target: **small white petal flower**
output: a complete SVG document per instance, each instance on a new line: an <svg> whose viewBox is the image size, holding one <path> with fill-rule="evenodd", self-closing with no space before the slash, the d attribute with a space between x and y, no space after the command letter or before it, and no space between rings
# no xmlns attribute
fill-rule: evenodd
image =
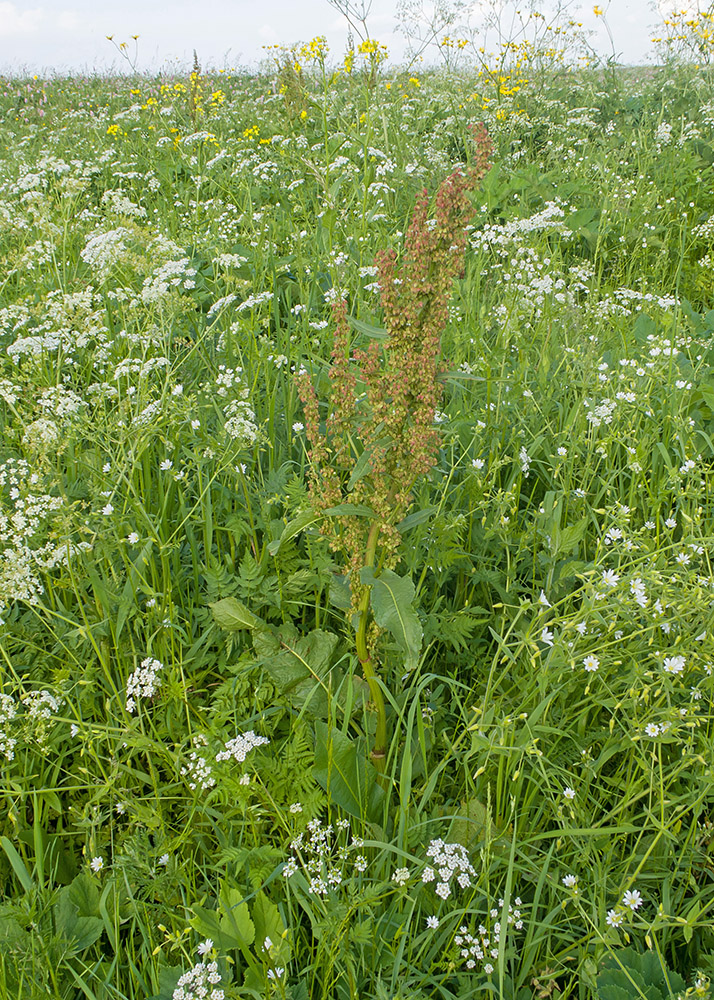
<svg viewBox="0 0 714 1000"><path fill-rule="evenodd" d="M686 661L684 656L680 655L670 657L665 657L663 665L665 672L676 675L681 673L684 669Z"/></svg>
<svg viewBox="0 0 714 1000"><path fill-rule="evenodd" d="M623 905L628 907L635 912L642 904L643 900L641 894L638 890L627 890L624 894L622 901Z"/></svg>

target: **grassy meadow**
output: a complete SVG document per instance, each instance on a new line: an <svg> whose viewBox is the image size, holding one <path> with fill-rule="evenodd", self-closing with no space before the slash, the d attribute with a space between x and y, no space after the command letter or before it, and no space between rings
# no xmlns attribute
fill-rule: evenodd
<svg viewBox="0 0 714 1000"><path fill-rule="evenodd" d="M399 1000L707 997L714 968L714 282L714 71L687 56L682 25L658 67L569 66L551 48L509 50L487 71L465 46L445 40L443 68L399 70L376 42L338 56L320 40L275 53L263 72L188 70L182 74L0 79L0 999L25 1000Z"/></svg>

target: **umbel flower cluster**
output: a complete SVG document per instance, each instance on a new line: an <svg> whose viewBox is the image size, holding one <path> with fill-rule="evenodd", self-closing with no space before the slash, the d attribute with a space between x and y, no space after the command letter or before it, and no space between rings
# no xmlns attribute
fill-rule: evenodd
<svg viewBox="0 0 714 1000"><path fill-rule="evenodd" d="M222 979L216 961L208 963L199 963L180 977L172 994L173 1000L224 1000L224 991L218 987Z"/></svg>
<svg viewBox="0 0 714 1000"><path fill-rule="evenodd" d="M225 743L225 750L219 752L215 757L218 762L233 759L239 762L244 762L249 752L255 748L262 745L267 745L269 742L268 738L256 734L251 730L243 734L239 734L234 738Z"/></svg>
<svg viewBox="0 0 714 1000"><path fill-rule="evenodd" d="M481 963L481 970L488 975L494 971L494 964L498 959L502 933L501 916L505 900L499 898L499 908L491 908L489 916L493 922L490 930L481 923L476 931L472 931L466 926L461 926L454 940L466 970L476 970ZM516 897L513 904L508 905L507 923L517 931L522 930L524 925L521 916L521 899Z"/></svg>
<svg viewBox="0 0 714 1000"><path fill-rule="evenodd" d="M137 699L151 699L158 690L161 684L160 673L163 669L163 664L154 658L148 657L142 661L140 666L130 676L127 681L127 687L126 710L131 714L136 710Z"/></svg>
<svg viewBox="0 0 714 1000"><path fill-rule="evenodd" d="M451 883L453 878L461 889L466 889L472 885L472 878L476 878L476 873L470 861L467 849L458 843L446 843L440 839L432 840L426 852L432 864L425 867L422 873L422 879L424 883L435 882L435 892L443 899L447 899L451 894Z"/></svg>
<svg viewBox="0 0 714 1000"><path fill-rule="evenodd" d="M476 148L473 167L451 173L436 191L433 219L429 217L429 199L426 191L418 198L407 234L401 261L393 248L376 254L376 263L386 337L373 339L366 349L352 351L346 303L338 300L334 306L335 333L329 375L331 389L326 423L321 429L318 399L310 375L300 377L299 390L305 413L306 431L311 446L309 475L312 503L322 513L344 502L367 506L374 512L386 567L392 564L401 539L397 526L409 508L415 481L434 466L440 437L434 425L442 390L440 380L440 337L446 325L453 282L461 270L467 223L472 211L468 195L487 172L492 145L484 126L473 130ZM324 530L334 551L343 551L356 584L372 523L369 518L338 515L328 519Z"/></svg>
<svg viewBox="0 0 714 1000"><path fill-rule="evenodd" d="M320 896L327 896L352 875L364 873L368 863L362 854L356 853L364 846L360 838L349 837L350 827L349 821L345 819L338 820L335 827L331 824L324 826L318 818L308 822L306 832L300 833L290 846L295 857L288 860L283 869L283 876L289 879L300 869L308 880L308 892Z"/></svg>

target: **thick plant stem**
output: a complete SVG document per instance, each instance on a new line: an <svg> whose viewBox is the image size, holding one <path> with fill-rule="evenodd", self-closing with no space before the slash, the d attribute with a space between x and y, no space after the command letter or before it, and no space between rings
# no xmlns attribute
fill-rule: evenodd
<svg viewBox="0 0 714 1000"><path fill-rule="evenodd" d="M379 774L381 784L385 766L387 737L386 716L386 708L381 688L378 682L375 667L367 647L367 626L369 618L370 589L367 587L361 597L358 608L359 616L359 623L356 636L356 647L358 659L370 691L370 696L377 713L377 723L374 744L370 755L373 763ZM364 566L373 569L380 528L379 523L375 521L370 530L367 541Z"/></svg>

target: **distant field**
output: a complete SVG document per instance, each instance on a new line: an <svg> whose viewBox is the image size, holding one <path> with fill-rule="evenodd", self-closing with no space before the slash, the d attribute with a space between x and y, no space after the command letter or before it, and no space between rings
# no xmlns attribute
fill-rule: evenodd
<svg viewBox="0 0 714 1000"><path fill-rule="evenodd" d="M252 75L195 72L174 77L0 79L0 935L1 1000L228 1000L235 997L337 1000L707 996L714 963L714 646L714 182L714 77L708 68L672 61L660 69L566 68L543 53L480 75L456 61L448 71L393 71L376 42L332 65L322 40L276 55L275 71Z"/></svg>

